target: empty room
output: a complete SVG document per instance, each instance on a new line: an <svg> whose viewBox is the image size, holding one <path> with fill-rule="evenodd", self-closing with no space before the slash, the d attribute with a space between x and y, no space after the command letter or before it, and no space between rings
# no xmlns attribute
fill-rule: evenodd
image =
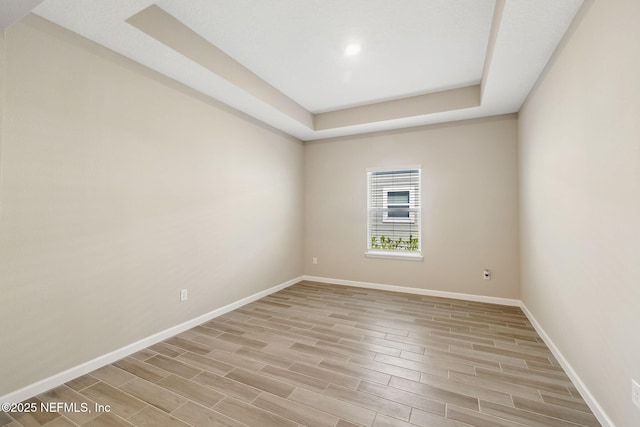
<svg viewBox="0 0 640 427"><path fill-rule="evenodd" d="M640 0L0 0L0 426L100 426L521 427L638 427L640 421Z"/></svg>

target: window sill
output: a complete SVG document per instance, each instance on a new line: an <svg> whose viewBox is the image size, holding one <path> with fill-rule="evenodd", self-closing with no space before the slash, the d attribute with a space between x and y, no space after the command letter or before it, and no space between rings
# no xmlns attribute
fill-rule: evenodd
<svg viewBox="0 0 640 427"><path fill-rule="evenodd" d="M390 259L412 261L416 261L423 262L423 256L419 253L408 253L388 251L368 251L364 254L367 258Z"/></svg>

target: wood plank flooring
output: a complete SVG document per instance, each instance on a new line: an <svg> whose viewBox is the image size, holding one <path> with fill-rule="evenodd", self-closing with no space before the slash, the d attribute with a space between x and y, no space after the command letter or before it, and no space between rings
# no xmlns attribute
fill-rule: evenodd
<svg viewBox="0 0 640 427"><path fill-rule="evenodd" d="M95 404L110 405L110 412L68 412L0 413L0 426L184 426L284 426L339 427L360 426L391 427L428 426L440 427L595 426L600 425L559 365L519 308L472 302L313 283L302 282L194 328L29 400L33 402L73 402L93 409Z"/></svg>

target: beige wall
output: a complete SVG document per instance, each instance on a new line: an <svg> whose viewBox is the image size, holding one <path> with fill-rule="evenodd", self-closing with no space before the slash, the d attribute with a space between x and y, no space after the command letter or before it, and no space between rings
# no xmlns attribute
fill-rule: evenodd
<svg viewBox="0 0 640 427"><path fill-rule="evenodd" d="M305 149L305 213L304 274L314 276L412 287L424 289L519 299L519 284L517 166L517 118L511 115L493 118L307 143ZM366 225L366 169L370 167L400 166L422 164L423 229L422 234L424 262L364 258L367 234ZM490 268L494 275L491 281L482 280L482 270ZM318 257L318 265L312 265L312 257Z"/></svg>
<svg viewBox="0 0 640 427"><path fill-rule="evenodd" d="M2 148L3 134L4 114L5 92L5 30L0 28L0 185L2 180ZM2 209L1 198L0 201L0 219L2 215Z"/></svg>
<svg viewBox="0 0 640 427"><path fill-rule="evenodd" d="M640 410L631 404L631 377L640 380L640 192L640 57L638 43L640 39L640 4L637 0L593 1L541 84L520 113L519 128L520 145L522 290L524 302L609 416L619 427L640 425Z"/></svg>
<svg viewBox="0 0 640 427"><path fill-rule="evenodd" d="M3 328L0 349L0 391L2 395L240 299L301 275L303 150L301 142L269 130L131 62L33 16L7 29L5 121L2 160L0 240L0 324ZM189 288L189 301L179 303L179 289Z"/></svg>

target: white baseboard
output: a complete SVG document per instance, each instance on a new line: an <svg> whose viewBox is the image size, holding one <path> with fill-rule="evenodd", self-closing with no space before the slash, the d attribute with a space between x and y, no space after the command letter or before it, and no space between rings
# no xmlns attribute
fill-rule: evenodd
<svg viewBox="0 0 640 427"><path fill-rule="evenodd" d="M390 285L311 276L304 275L290 280L227 305L165 330L79 365L0 397L0 402L17 403L63 384L73 379L83 375L187 330L212 319L304 280L323 283L414 294L490 303L520 307L567 374L603 427L615 427L615 425L587 388L575 371L525 305L519 300L432 290Z"/></svg>
<svg viewBox="0 0 640 427"><path fill-rule="evenodd" d="M587 404L603 427L615 427L613 422L606 413L572 367L568 361L561 352L529 310L524 303L521 303L521 308L533 326L564 370L574 385L578 390Z"/></svg>
<svg viewBox="0 0 640 427"><path fill-rule="evenodd" d="M522 301L515 299L511 299L478 295L450 292L425 289L392 285L347 280L310 276L305 275L302 280L338 285L374 289L397 292L455 299L504 305L520 307Z"/></svg>
<svg viewBox="0 0 640 427"><path fill-rule="evenodd" d="M17 403L59 386L78 377L86 374L164 340L226 313L297 283L301 281L304 277L297 277L290 280L227 305L147 337L116 350L71 368L47 378L0 397L0 402Z"/></svg>

